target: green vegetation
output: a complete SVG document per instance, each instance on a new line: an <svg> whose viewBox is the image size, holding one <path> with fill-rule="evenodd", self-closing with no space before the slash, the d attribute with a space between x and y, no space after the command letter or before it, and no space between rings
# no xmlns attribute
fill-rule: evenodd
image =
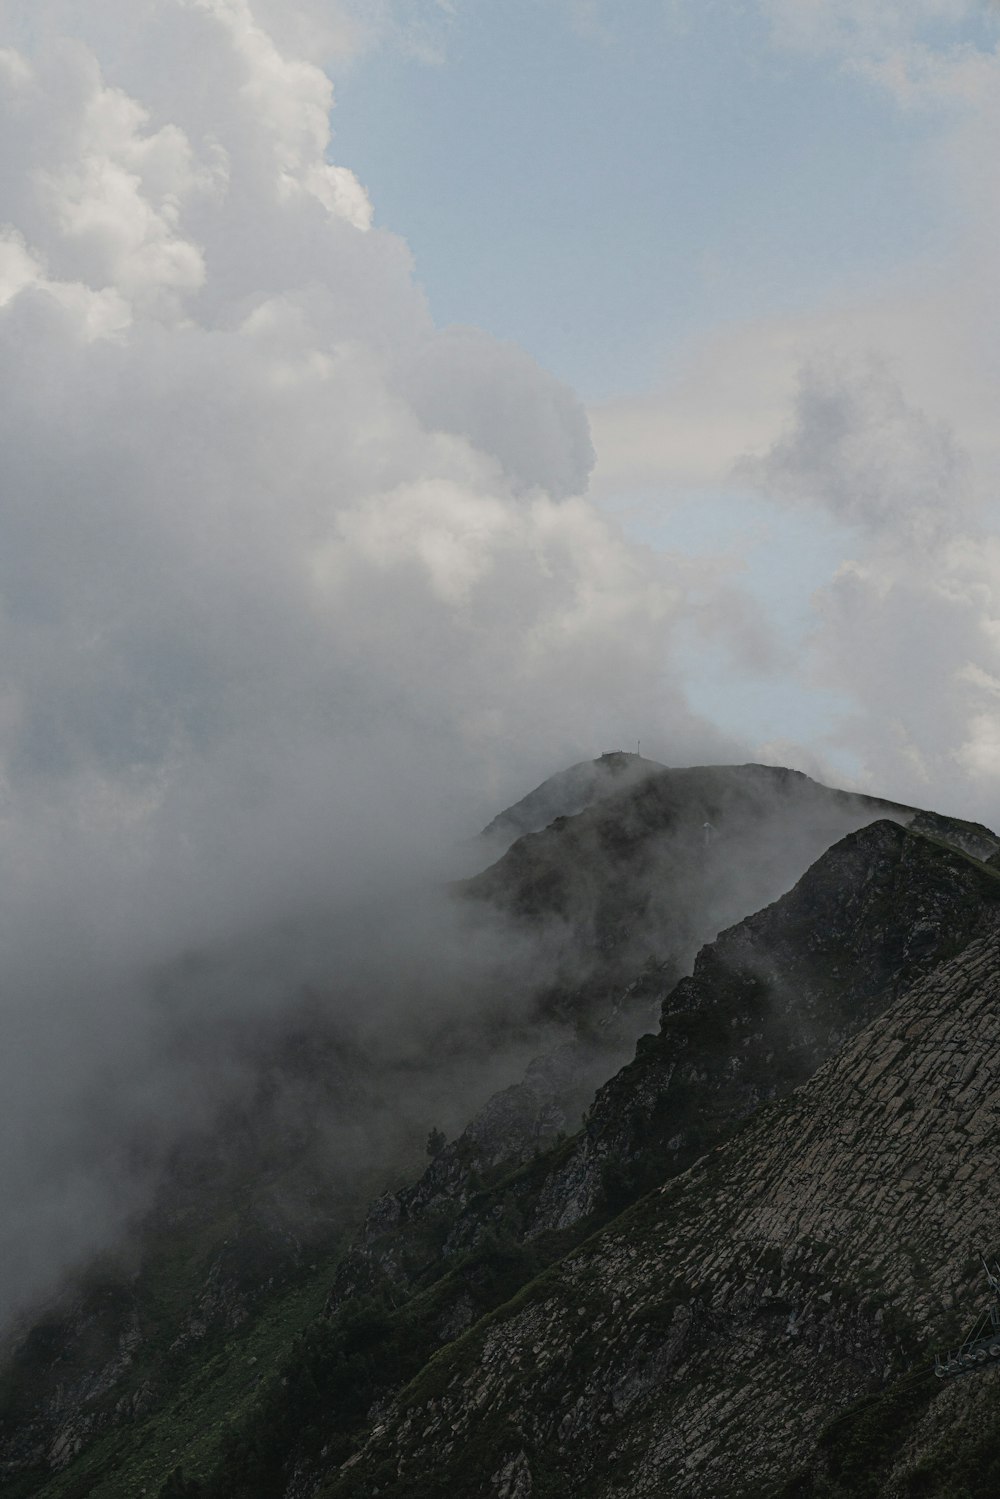
<svg viewBox="0 0 1000 1499"><path fill-rule="evenodd" d="M288 1289L271 1297L260 1314L231 1335L200 1346L190 1355L167 1399L147 1416L115 1427L93 1441L64 1473L36 1482L32 1492L49 1499L135 1499L144 1492L155 1497L181 1466L187 1484L201 1481L218 1465L228 1435L255 1405L258 1387L268 1371L285 1362L304 1330L319 1316L328 1293L330 1266L326 1263Z"/></svg>

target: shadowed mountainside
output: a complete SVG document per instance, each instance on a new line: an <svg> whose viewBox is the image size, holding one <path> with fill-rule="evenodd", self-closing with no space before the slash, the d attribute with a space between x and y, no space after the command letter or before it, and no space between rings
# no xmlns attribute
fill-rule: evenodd
<svg viewBox="0 0 1000 1499"><path fill-rule="evenodd" d="M412 1186L380 1195L350 1245L346 1244L378 1169L324 1179L308 1141L322 1127L339 1068L362 1101L378 1096L379 1078L348 1076L355 1059L306 1025L279 1066L308 1078L308 1122L273 1114L273 1089L225 1140L192 1141L156 1211L139 1232L131 1264L99 1266L17 1345L0 1394L0 1448L6 1497L120 1499L137 1493L302 1499L318 1493L558 1495L615 1467L617 1449L582 1443L576 1469L541 1410L569 1412L549 1381L497 1395L498 1425L462 1405L467 1355L516 1306L527 1305L608 1235L632 1236L663 1199L663 1184L691 1179L733 1138L763 1127L848 1044L855 1049L885 1013L995 933L1000 878L989 865L1000 845L988 829L821 786L793 772L750 766L650 771L570 818L522 838L492 868L455 890L460 899L548 936L556 977L539 992L539 1018L560 1023L564 1039L486 1105ZM617 1374L572 1341L577 1399L605 1434L628 1408L637 1487L586 1489L597 1498L661 1491L701 1471L685 1436L681 1467L643 1465L644 1424L702 1364L664 1353L658 1333L715 1317L690 1251L680 1270L655 1248L679 1288L634 1347L623 1322L633 1298L613 1294L608 1337L625 1352ZM879 1343L861 1291L844 1316L861 1330L845 1365L802 1386L814 1415L787 1443L788 1461L818 1462L809 1445L822 1422L891 1373L948 1313L932 1303L901 1344ZM516 1345L508 1374L563 1358ZM635 1400L592 1405L622 1377L637 1388ZM467 1436L448 1446L442 1410ZM626 1065L638 1030L660 1021ZM400 1455L394 1488L385 1465L388 1450ZM784 1280L768 1306L791 1305ZM797 1374L782 1367L783 1388L794 1393ZM690 1330L677 1346L697 1357ZM710 1398L724 1403L731 1393L724 1381ZM869 1344L887 1357L873 1372ZM716 1209L705 1196L703 1234ZM770 1138L753 1133L764 1161ZM704 942L691 977L680 977Z"/></svg>
<svg viewBox="0 0 1000 1499"><path fill-rule="evenodd" d="M525 1238L607 1217L587 1175L593 1158L632 1164L651 1191L443 1348L399 1395L361 1451L321 1492L343 1499L373 1492L412 1499L440 1492L555 1495L584 1491L598 1499L671 1493L736 1496L766 1492L799 1464L804 1493L824 1493L825 1427L853 1403L874 1393L911 1423L907 1452L894 1455L895 1472L931 1461L919 1444L941 1429L933 1402L955 1403L926 1368L930 1342L955 1332L957 1308L976 1306L978 1270L971 1246L997 1239L997 1209L989 1188L1000 1138L996 1041L1000 1026L1000 885L991 871L884 822L844 840L780 903L723 935L667 1001L660 1035L600 1095L581 1135L520 1198ZM684 1171L686 1133L698 1133L697 1159Z"/></svg>

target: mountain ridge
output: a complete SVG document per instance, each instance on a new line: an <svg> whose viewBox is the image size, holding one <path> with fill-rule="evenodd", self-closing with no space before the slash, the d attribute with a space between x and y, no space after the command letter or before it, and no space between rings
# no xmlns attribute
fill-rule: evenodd
<svg viewBox="0 0 1000 1499"><path fill-rule="evenodd" d="M914 1100L912 1079L898 1073L903 1046L894 1033L933 1032L933 1022L921 1013L928 996L936 996L946 1013L958 977L966 1050L971 1028L987 1011L997 1021L1000 909L993 891L985 930L935 969L911 979L900 996L797 1089L745 1116L746 1124L600 1231L468 1336L472 1341L440 1354L436 1369L401 1394L398 1411L356 1465L321 1492L352 1498L374 1480L384 1495L422 1495L431 1469L440 1484L470 1493L434 1432L449 1432L449 1453L476 1444L483 1409L499 1439L484 1464L491 1473L519 1474L524 1493L553 1496L585 1482L596 1499L669 1492L739 1496L777 1481L789 1460L806 1457L827 1416L869 1391L888 1370L899 1372L950 1297L958 1298L976 1282L971 1264L949 1285L947 1261L922 1295L912 1272L899 1286L889 1277L866 1285L870 1269L844 1284L817 1279L830 1247L813 1253L806 1240L844 1208L844 1188L830 1189L819 1210L815 1192L796 1187L796 1176L838 1156L808 1133L810 1099L839 1090L856 1073L855 1095L868 1079L876 1117L919 1124L931 1115ZM788 1450L758 1454L759 1472L744 1461L766 1402L758 1385L722 1443L721 1400L727 1382L711 1355L736 1363L745 1387L749 1375L714 1319L735 1304L769 1244L754 1311L791 1345L791 1370L779 1361L770 1372L789 1409L813 1411L812 1425ZM793 1239L763 1208L767 1185L741 1197L742 1185L759 1175L766 1160L791 1213L813 1201L808 1235ZM654 1433L643 1427L635 1450L616 1447L622 1414L653 1395ZM727 1191L745 1216L746 1262L739 1270L724 1261L735 1207L722 1205ZM974 1118L988 1103L997 1065L987 1068L974 1107L963 1093L975 1072L967 1065L957 1076L956 1098ZM580 1349L580 1317L590 1329L607 1328L606 1347L592 1366ZM683 1403L694 1400L696 1411L713 1406L711 1429L692 1425ZM836 1351L826 1364L798 1356L803 1347L820 1348L824 1341ZM997 1230L989 1206L981 1203L976 1218L984 1235ZM870 1149L871 1121L854 1131L858 1149ZM530 1433L519 1446L505 1451L503 1432ZM378 1457L390 1444L395 1452L393 1480ZM842 1262L855 1267L860 1254L854 1237ZM898 1329L887 1322L881 1298L895 1291L885 1303L901 1321ZM836 1180L851 1181L856 1168L850 1155ZM694 1260L677 1247L685 1232L695 1245ZM952 1232L950 1243L959 1265L969 1260ZM640 1476L612 1476L627 1458ZM697 1398L693 1394L687 1359L697 1362ZM827 1130L845 1127L837 1103ZM919 1241L920 1251L940 1224L940 1214ZM779 1138L765 1150L759 1139L771 1132ZM674 1377L681 1407L669 1402ZM646 1234L655 1234L655 1247L643 1248ZM587 1286L615 1288L603 1297ZM962 1161L966 1178L981 1181Z"/></svg>
<svg viewBox="0 0 1000 1499"><path fill-rule="evenodd" d="M559 817L573 815L614 792L636 785L648 775L667 768L658 762L644 759L638 754L620 750L605 752L595 760L578 762L548 778L530 791L522 798L496 815L479 835L483 840L509 843L527 833L538 831Z"/></svg>
<svg viewBox="0 0 1000 1499"><path fill-rule="evenodd" d="M162 1291L175 1301L162 1326L178 1349L164 1363L127 1307L106 1320L107 1355L86 1365L87 1322L80 1323L81 1383L52 1402L66 1345L56 1322L41 1353L9 1372L0 1441L5 1499L130 1499L134 1493L304 1499L321 1493L393 1493L380 1467L385 1425L410 1380L436 1381L474 1333L503 1323L504 1309L644 1202L780 1110L909 991L992 935L1000 888L996 834L974 824L821 786L796 772L752 766L655 770L543 830L523 835L493 866L456 889L462 901L496 903L530 926L554 921L568 956L561 977L541 1001L572 1035L489 1101L411 1183L378 1196L352 1239L350 1212L312 1244L278 1221L238 1220L181 1277L162 1267ZM543 1495L566 1456L545 1442L483 1456L475 1493ZM688 1348L711 1309L692 1296L672 1298L667 1332ZM838 1375L832 1414L870 1386ZM829 1483L818 1455L799 1445L805 1482ZM774 897L705 935L717 916L771 891ZM862 1319L870 1346L900 1351L870 1320ZM675 1369L651 1333L644 1347L657 1368ZM820 855L786 887L787 871L817 845ZM635 1389L663 1386L633 1370ZM447 1476L451 1459L439 1450L433 1462ZM178 1300L182 1284L191 1286L191 1306ZM112 1276L107 1295L123 1296Z"/></svg>

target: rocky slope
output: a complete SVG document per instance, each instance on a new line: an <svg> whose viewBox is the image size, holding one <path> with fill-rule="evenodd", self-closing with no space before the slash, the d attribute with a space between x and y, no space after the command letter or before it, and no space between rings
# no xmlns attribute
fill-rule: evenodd
<svg viewBox="0 0 1000 1499"><path fill-rule="evenodd" d="M387 1276L395 1282L440 1268L440 1259L472 1247L494 1218L515 1215L525 1241L571 1228L684 1169L733 1124L809 1077L843 1042L889 1004L901 988L963 947L993 924L999 881L978 863L883 821L850 836L824 855L787 896L725 932L698 956L693 975L669 990L658 970L648 971L636 988L660 999L659 1033L641 1038L636 1058L600 1089L580 1131L543 1159L525 1148L532 1142L496 1128L494 1111L518 1090L501 1096L436 1160L416 1186L379 1201L336 1278L341 1296L373 1289ZM426 1264L419 1250L427 1219L434 1218L439 1233ZM481 1184L485 1172L505 1164L490 1206ZM450 1207L453 1215L443 1241L439 1231Z"/></svg>
<svg viewBox="0 0 1000 1499"><path fill-rule="evenodd" d="M899 888L869 902L864 938L888 937L896 957L868 982L863 958L845 979L864 984L863 1008L888 1005L799 1088L747 1115L746 1123L672 1179L670 1154L656 1153L667 1180L437 1355L399 1397L361 1451L321 1491L333 1495L520 1494L624 1499L666 1493L732 1496L771 1492L798 1466L800 1492L822 1492L820 1435L839 1411L926 1363L929 1343L954 1328L960 1309L975 1307L978 1275L973 1246L995 1243L1000 1225L991 1187L999 1142L1000 907L984 876L946 855L913 883L915 923L897 928ZM737 1007L731 1075L765 1029L750 986L760 970L754 948L762 920L722 944L744 950L708 1002L725 1028L733 1024L733 980L750 1004ZM956 1400L929 1375L905 1385L904 1411L914 1425L885 1492L911 1492L900 1484L942 1422L934 1400ZM935 953L919 951L924 924L946 902L961 923L963 894L979 911L962 933L952 931ZM768 968L776 993L802 984L793 942L786 962ZM853 841L874 845L870 872L877 883L886 838L910 837L882 827ZM713 954L696 978L706 996L721 954ZM702 1065L699 1084L718 1095L720 1073ZM562 1202L575 1212L569 1181L563 1165ZM866 900L863 877L852 894Z"/></svg>
<svg viewBox="0 0 1000 1499"><path fill-rule="evenodd" d="M372 1176L323 1183L299 1126L266 1110L247 1121L237 1169L220 1178L215 1143L190 1156L137 1248L133 1270L96 1266L85 1286L20 1343L0 1396L1 1493L12 1497L205 1493L301 1499L342 1483L353 1493L558 1494L566 1459L543 1422L521 1445L495 1445L493 1422L467 1416L471 1460L415 1434L412 1411L423 1410L431 1427L438 1407L413 1395L466 1358L472 1339L505 1321L510 1297L529 1302L594 1242L594 1232L632 1234L665 1182L692 1179L736 1128L754 1129L849 1042L856 1047L875 1020L994 934L1000 877L979 860L994 858L1000 841L986 829L823 788L794 773L753 766L665 772L654 767L577 815L524 838L461 894L556 934L565 967L542 995L543 1019L560 1021L566 1039L488 1103L411 1187L380 1196L346 1254L342 1244ZM316 1051L305 1030L285 1063L313 1078L311 1129L322 1128L324 1090L336 1075L336 1048ZM873 1380L867 1364L863 1380L818 1368L814 1403L819 1424ZM693 1249L669 1302L697 1328L716 1314L690 1277ZM787 1451L805 1464L800 1482L833 1483L809 1445L813 1426ZM634 1453L662 1389L656 1381L635 1398ZM602 1085L639 1030L660 1023L627 1066ZM698 945L714 936L723 918L738 922L701 952L690 978L676 981ZM535 1419L512 1407L497 1395L502 1430ZM903 1354L878 1331L880 1370ZM847 1321L869 1339L867 1315L853 1303ZM385 1452L399 1456L396 1487L386 1487ZM663 1363L652 1333L635 1357ZM617 1329L630 1298L615 1297L608 1328ZM587 1459L596 1475L610 1459L598 1442ZM824 855L790 893L775 901L815 856Z"/></svg>
<svg viewBox="0 0 1000 1499"><path fill-rule="evenodd" d="M929 1335L942 1332L954 1307L974 1304L977 1276L970 1247L996 1238L997 1214L991 1186L1000 1134L997 1100L1000 1006L1000 940L994 930L912 987L804 1086L578 1250L426 1370L408 1389L359 1460L329 1487L330 1494L406 1494L504 1492L516 1475L522 1492L543 1495L586 1491L597 1499L660 1494L745 1495L779 1486L796 1466L809 1467L823 1428L839 1410L919 1361ZM913 1404L951 1391L911 1391Z"/></svg>

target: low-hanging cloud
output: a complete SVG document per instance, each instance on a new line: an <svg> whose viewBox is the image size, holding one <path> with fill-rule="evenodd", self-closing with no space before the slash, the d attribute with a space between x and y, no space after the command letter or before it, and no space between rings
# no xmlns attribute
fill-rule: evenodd
<svg viewBox="0 0 1000 1499"><path fill-rule="evenodd" d="M662 558L629 546L582 495L591 459L586 422L573 396L523 354L473 331L435 330L401 239L373 225L368 195L351 170L328 161L330 82L309 55L288 50L317 17L267 30L268 9L236 0L160 0L82 9L45 0L0 19L0 196L7 219L0 232L0 848L5 1150L0 1180L8 1234L7 1310L41 1291L76 1256L106 1241L136 1202L129 1164L138 1138L154 1158L177 1127L205 1120L240 1068L206 1043L212 1085L177 1029L260 1015L309 984L350 1004L377 993L376 1018L501 1002L496 952L437 911L412 935L421 891L454 872L453 844L552 766L637 732L681 759L728 749L688 711L667 666L667 642L687 586ZM193 953L237 954L205 963L198 984L154 981ZM359 46L356 17L331 10L322 45ZM389 950L420 982L387 981Z"/></svg>

